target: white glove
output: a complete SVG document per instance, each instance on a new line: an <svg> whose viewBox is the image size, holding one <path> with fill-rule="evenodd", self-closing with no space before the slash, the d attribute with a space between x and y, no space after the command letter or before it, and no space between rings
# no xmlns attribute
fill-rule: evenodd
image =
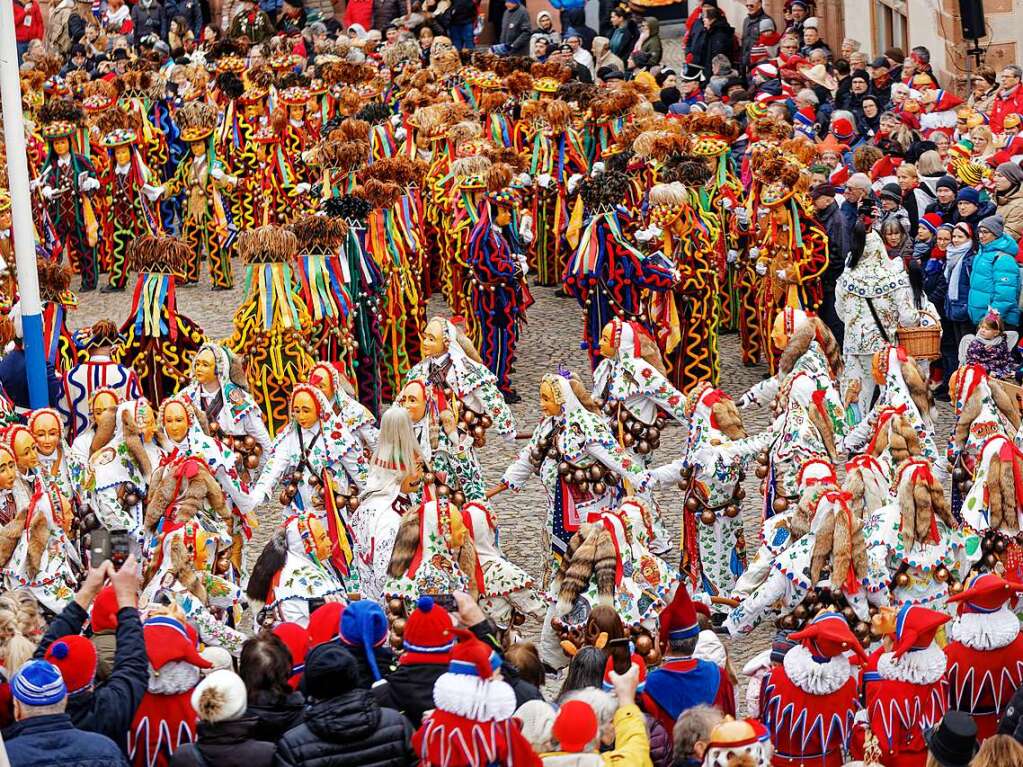
<svg viewBox="0 0 1023 767"><path fill-rule="evenodd" d="M527 276L529 271L528 264L528 260L524 253L518 253L514 255L520 267L523 277Z"/></svg>
<svg viewBox="0 0 1023 767"><path fill-rule="evenodd" d="M757 274L762 276L766 275L767 271L767 264L760 262L755 265L755 270Z"/></svg>
<svg viewBox="0 0 1023 767"><path fill-rule="evenodd" d="M533 229L533 221L530 215L525 213L521 215L519 225L519 234L523 242L528 245L534 240Z"/></svg>
<svg viewBox="0 0 1023 767"><path fill-rule="evenodd" d="M402 124L402 116L399 114L395 114L390 117L390 119L392 126L397 127Z"/></svg>
<svg viewBox="0 0 1023 767"><path fill-rule="evenodd" d="M89 176L79 185L82 192L90 192L100 188L100 184L98 180Z"/></svg>
<svg viewBox="0 0 1023 767"><path fill-rule="evenodd" d="M530 186L532 182L532 178L528 172L523 171L514 177L514 183L522 187L526 187Z"/></svg>
<svg viewBox="0 0 1023 767"><path fill-rule="evenodd" d="M728 197L722 199L721 205L723 209L727 211L733 209L733 201Z"/></svg>
<svg viewBox="0 0 1023 767"><path fill-rule="evenodd" d="M780 270L776 270L776 277L780 280L785 281L788 279L787 275L787 271L783 269L778 269Z"/></svg>
<svg viewBox="0 0 1023 767"><path fill-rule="evenodd" d="M87 171L80 171L77 177L78 186L81 188L90 177L89 172Z"/></svg>
<svg viewBox="0 0 1023 767"><path fill-rule="evenodd" d="M43 186L41 193L44 199L50 200L54 197L55 193L54 189L48 185Z"/></svg>
<svg viewBox="0 0 1023 767"><path fill-rule="evenodd" d="M749 249L749 255L751 259L755 259L759 257L760 251L758 247L754 246Z"/></svg>
<svg viewBox="0 0 1023 767"><path fill-rule="evenodd" d="M538 175L536 179L538 185L542 188L547 189L551 184L553 180L552 176L548 173L544 173Z"/></svg>
<svg viewBox="0 0 1023 767"><path fill-rule="evenodd" d="M728 249L726 256L727 263L732 264L736 263L739 255L737 250L733 249Z"/></svg>
<svg viewBox="0 0 1023 767"><path fill-rule="evenodd" d="M147 199L153 202L163 195L165 191L165 186L157 186L143 185L143 192Z"/></svg>
<svg viewBox="0 0 1023 767"><path fill-rule="evenodd" d="M210 170L210 176L218 181L223 181L227 176L223 170L219 167L215 167Z"/></svg>
<svg viewBox="0 0 1023 767"><path fill-rule="evenodd" d="M662 235L662 230L654 224L650 224L650 226L645 229L637 230L636 235L635 234L637 240L644 243L647 243Z"/></svg>
<svg viewBox="0 0 1023 767"><path fill-rule="evenodd" d="M742 227L746 227L750 221L749 211L744 207L741 206L734 209L734 214L737 221Z"/></svg>
<svg viewBox="0 0 1023 767"><path fill-rule="evenodd" d="M297 194L302 195L307 194L312 186L307 182L301 182L295 185L295 190Z"/></svg>
<svg viewBox="0 0 1023 767"><path fill-rule="evenodd" d="M590 173L593 175L599 175L606 171L606 166L603 161L599 161L594 163Z"/></svg>
<svg viewBox="0 0 1023 767"><path fill-rule="evenodd" d="M30 180L30 191L34 191L41 186L42 182L42 178L38 178Z"/></svg>
<svg viewBox="0 0 1023 767"><path fill-rule="evenodd" d="M314 152L310 149L305 151L300 154L302 162L309 165L314 156Z"/></svg>
<svg viewBox="0 0 1023 767"><path fill-rule="evenodd" d="M571 176L568 180L567 187L569 194L573 193L581 181L583 177L581 174L576 173Z"/></svg>
<svg viewBox="0 0 1023 767"><path fill-rule="evenodd" d="M395 130L395 136L396 140L401 141L405 139L407 135L407 131L404 127L400 127Z"/></svg>

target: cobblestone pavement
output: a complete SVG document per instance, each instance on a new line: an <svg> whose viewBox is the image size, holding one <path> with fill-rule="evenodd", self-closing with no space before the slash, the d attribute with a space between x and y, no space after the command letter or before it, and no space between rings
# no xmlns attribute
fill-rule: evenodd
<svg viewBox="0 0 1023 767"><path fill-rule="evenodd" d="M529 432L538 422L538 389L541 376L563 363L590 383L586 354L579 348L582 314L574 300L556 297L552 288L532 288L537 302L531 307L521 340L513 379L524 401L513 406L519 430ZM545 501L541 485L535 478L519 493L506 492L494 499L505 555L539 579L545 553L541 549L541 532L545 519ZM232 291L211 292L206 284L178 291L178 309L204 327L211 338L224 338L230 333L232 313L242 299L243 268L235 262L236 286ZM735 398L765 375L766 367L745 368L739 360L737 335L725 335L719 341L722 375L721 387ZM71 322L74 328L107 316L119 323L128 315L131 291L119 294L84 294ZM497 481L523 442L513 445L492 438L480 452L488 486ZM749 637L725 641L737 674L746 662L769 643L774 628L768 621ZM760 515L758 481L751 471L746 483L747 496L743 510L747 541L758 541ZM674 488L658 490L656 497L676 545L682 512L680 492ZM660 465L678 457L684 443L684 428L667 428L654 464ZM279 507L273 506L262 510L253 552L258 552L280 518ZM769 425L767 409L744 413L747 430L753 434ZM939 433L944 439L949 429L949 407L944 405ZM436 295L430 302L430 313L448 313ZM540 625L530 621L525 627L527 636L536 638ZM547 691L556 694L559 681L549 682ZM740 679L739 691L745 688L745 679ZM677 565L677 549L670 558Z"/></svg>

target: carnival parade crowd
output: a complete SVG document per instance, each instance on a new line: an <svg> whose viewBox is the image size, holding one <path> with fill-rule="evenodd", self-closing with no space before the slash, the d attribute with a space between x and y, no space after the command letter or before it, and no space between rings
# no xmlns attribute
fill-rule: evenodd
<svg viewBox="0 0 1023 767"><path fill-rule="evenodd" d="M780 19L752 0L735 28L713 0L690 6L681 32L685 63L669 67L655 5L559 0L533 18L522 0L492 3L485 19L469 0L350 0L339 16L327 1L65 0L14 0L49 406L31 408L12 227L7 174L0 175L0 720L10 765L491 767L495 765L1023 767L1023 533L1020 312L1023 305L1023 91L1019 66L972 69L964 97L932 70L926 48L867 53L851 38L832 49L809 0L789 0ZM576 316L588 370L551 363L536 392L516 389L516 356L537 288ZM544 490L543 535L527 568L504 555L500 519L509 495L536 481ZM190 298L245 287L226 337L214 337L190 316ZM721 389L724 334L763 380L744 392ZM127 315L76 325L73 310L93 292L131 296ZM501 477L487 476L483 458L499 439L516 448ZM766 625L775 633L740 670L731 657ZM517 423L510 403L536 403L538 423ZM750 434L742 414L769 412L768 427ZM660 444L669 430L684 435L681 452ZM493 45L476 45L485 23L495 30Z"/></svg>

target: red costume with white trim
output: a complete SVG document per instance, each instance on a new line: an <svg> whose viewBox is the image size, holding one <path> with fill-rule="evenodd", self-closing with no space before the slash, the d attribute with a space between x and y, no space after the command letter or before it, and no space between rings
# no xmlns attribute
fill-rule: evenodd
<svg viewBox="0 0 1023 767"><path fill-rule="evenodd" d="M790 639L802 642L787 652L782 663L773 670L764 685L762 719L770 732L775 751L772 763L775 767L795 767L806 764L821 767L840 767L844 762L844 753L859 703L856 675L846 653L851 652L865 660L864 651L843 617L839 613L825 612L818 615L806 628L790 635Z"/></svg>
<svg viewBox="0 0 1023 767"><path fill-rule="evenodd" d="M948 664L949 706L971 714L977 725L978 742L996 733L998 722L1016 690L1023 682L1023 639L1018 618L1008 605L1015 607L1017 595L1023 591L1023 584L1006 581L994 572L976 577L965 590L948 598L948 603L958 602L959 616L949 627L950 642L945 649Z"/></svg>

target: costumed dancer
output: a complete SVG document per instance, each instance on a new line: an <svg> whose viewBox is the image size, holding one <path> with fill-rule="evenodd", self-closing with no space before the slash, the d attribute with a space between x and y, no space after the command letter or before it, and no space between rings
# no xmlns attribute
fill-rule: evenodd
<svg viewBox="0 0 1023 767"><path fill-rule="evenodd" d="M47 153L36 182L43 200L48 224L44 239L52 248L57 262L65 258L81 277L81 291L86 292L96 289L98 278L97 242L99 228L92 202L92 193L101 188L93 165L72 147L72 136L77 133L82 111L68 102L57 102L67 104L63 108L54 110L54 116L61 113L61 118L44 124L40 133L47 143Z"/></svg>
<svg viewBox="0 0 1023 767"><path fill-rule="evenodd" d="M216 291L230 289L233 285L229 243L232 232L232 217L220 190L237 185L238 179L228 173L215 152L214 130L217 124L217 112L206 102L190 102L179 110L176 117L181 139L190 149L178 164L175 174L164 187L164 196L169 199L182 195L181 237L189 250L182 276L186 284L198 283L202 261L208 258L212 285Z"/></svg>
<svg viewBox="0 0 1023 767"><path fill-rule="evenodd" d="M72 520L70 506L54 484L46 482L40 474L36 442L28 428L16 424L6 432L0 456L0 491L13 495L13 508L7 503L7 511L13 514L0 530L0 572L6 589L11 591L28 590L43 607L57 615L73 598L81 565L77 552L68 536ZM5 462L8 457L13 459L13 465Z"/></svg>
<svg viewBox="0 0 1023 767"><path fill-rule="evenodd" d="M519 194L511 188L512 174L510 167L502 163L491 165L486 178L488 193L483 197L477 210L476 224L470 233L467 254L470 288L470 300L480 338L479 349L482 361L496 377L498 388L508 402L514 403L522 400L511 385L510 374L514 364L521 325L526 322L525 311L534 302L525 280L525 257L518 237L514 213L520 202Z"/></svg>
<svg viewBox="0 0 1023 767"><path fill-rule="evenodd" d="M138 139L135 132L129 129L117 129L105 135L100 142L108 150L110 161L102 179L104 192L108 199L107 205L108 215L103 218L103 238L107 248L109 283L103 288L104 292L123 291L127 282L128 251L132 242L140 236L161 234L160 220L154 213L152 206L161 194L161 188L153 185L154 175L144 163L136 146Z"/></svg>
<svg viewBox="0 0 1023 767"><path fill-rule="evenodd" d="M856 678L848 654L852 653L862 661L867 659L860 643L850 630L845 618L838 613L826 611L817 615L805 629L791 634L789 639L800 643L785 653L782 663L775 667L764 684L762 720L770 732L775 751L772 763L775 767L796 767L810 759L824 767L839 767L845 762L844 752L853 727L854 716L860 707Z"/></svg>
<svg viewBox="0 0 1023 767"><path fill-rule="evenodd" d="M544 375L540 387L540 406L544 417L535 429L529 441L506 471L499 484L488 491L488 497L507 489L519 490L535 472L543 485L547 498L547 517L544 536L549 555L544 564L545 584L558 568L571 538L591 515L614 508L623 494L620 484L626 483L626 493L643 493L649 481L649 475L640 463L619 445L580 381L566 372Z"/></svg>
<svg viewBox="0 0 1023 767"><path fill-rule="evenodd" d="M983 556L975 569L985 571L998 569L1001 573L1015 580L1023 576L1023 546L1019 541L1023 512L1023 451L1004 435L995 434L984 443L974 469L971 487L966 495L960 510L961 519L969 529L982 536L981 549Z"/></svg>
<svg viewBox="0 0 1023 767"><path fill-rule="evenodd" d="M176 292L178 281L185 273L190 255L189 247L184 241L170 237L144 236L135 240L129 251L130 267L138 273L129 316L121 328L121 342L114 354L115 362L134 370L140 381L143 394L152 402L160 402L187 384L192 357L205 341L205 335L197 324L177 310Z"/></svg>
<svg viewBox="0 0 1023 767"><path fill-rule="evenodd" d="M293 265L297 244L296 236L289 230L268 226L244 232L238 238L238 249L246 261L246 296L233 317L233 334L223 342L226 348L245 359L249 390L261 410L271 439L278 434L289 421L289 402L294 385L305 380L314 362L311 356L316 329L302 301Z"/></svg>
<svg viewBox="0 0 1023 767"><path fill-rule="evenodd" d="M233 452L240 476L247 478L253 475L263 455L269 455L271 441L260 410L249 391L242 360L226 347L213 343L205 343L192 359L189 384L180 394L205 416L210 434Z"/></svg>
<svg viewBox="0 0 1023 767"><path fill-rule="evenodd" d="M361 592L366 599L376 600L382 599L395 539L402 519L413 507L423 483L422 456L419 445L412 431L412 423L407 409L395 405L386 410L381 419L381 429L369 467L365 488L359 497L359 504L351 516L356 558Z"/></svg>
<svg viewBox="0 0 1023 767"><path fill-rule="evenodd" d="M604 327L615 317L627 321L642 321L646 310L645 291L666 291L674 285L677 277L670 263L660 254L645 256L628 242L623 233L624 221L619 209L629 188L629 178L622 173L609 171L583 180L567 235L568 241L575 251L567 261L563 279L566 292L577 300L584 309L582 343L589 353L591 365L595 367L599 360L599 339ZM585 226L581 227L583 204L591 216Z"/></svg>
<svg viewBox="0 0 1023 767"><path fill-rule="evenodd" d="M338 419L320 390L308 384L296 384L289 400L290 418L273 443L269 458L251 492L253 507L263 504L279 484L284 486L281 496L282 505L297 512L313 511L325 526L332 546L330 561L351 591L358 591L357 574L353 562L350 515L367 480L367 465L360 442Z"/></svg>
<svg viewBox="0 0 1023 767"><path fill-rule="evenodd" d="M256 167L249 173L240 176L235 192L238 197L248 201L251 208L251 218L240 222L248 228L288 224L308 207L305 196L310 190L310 184L300 178L294 164L297 158L287 154L282 144L284 136L280 125L262 125L250 134L250 140L254 148Z"/></svg>
<svg viewBox="0 0 1023 767"><path fill-rule="evenodd" d="M994 573L987 573L976 577L948 598L948 602L957 606L958 614L947 629L948 643L944 649L948 662L949 707L971 714L977 724L979 741L994 734L1015 692L1023 681L1023 638L1015 611L1023 585Z"/></svg>
<svg viewBox="0 0 1023 767"><path fill-rule="evenodd" d="M39 464L39 472L48 484L53 484L65 499L71 503L75 514L77 527L77 510L81 502L80 489L74 481L75 472L70 449L63 436L63 424L59 412L53 408L42 408L30 412L26 421L27 426L36 441Z"/></svg>
<svg viewBox="0 0 1023 767"><path fill-rule="evenodd" d="M656 184L650 189L648 196L651 241L660 243L660 252L674 267L677 279L671 290L655 294L650 301L649 313L651 326L655 329L670 369L669 379L677 390L688 392L698 383L705 382L717 385L720 370L717 345L719 318L719 291L717 271L710 230L700 217L702 212L690 204L690 193L680 182Z"/></svg>
<svg viewBox="0 0 1023 767"><path fill-rule="evenodd" d="M372 454L376 449L378 434L376 420L370 411L355 398L350 379L346 378L337 365L327 362L318 362L311 369L308 382L319 389L331 405L335 414L340 418L344 425L358 437L367 453Z"/></svg>
<svg viewBox="0 0 1023 767"><path fill-rule="evenodd" d="M48 259L37 259L37 268L42 314L44 352L47 363L53 366L54 372L60 375L73 367L77 362L78 350L77 343L68 323L68 312L77 308L79 300L70 289L72 274L70 268ZM23 338L20 299L11 309L9 316L13 323L16 337Z"/></svg>
<svg viewBox="0 0 1023 767"><path fill-rule="evenodd" d="M886 633L891 635L891 649L880 648L863 668L863 693L866 703L867 727L881 749L878 763L887 767L923 767L928 761L928 745L925 733L939 723L948 706L945 654L935 640L936 633L949 619L949 614L907 602L892 618L892 626L886 626ZM852 738L854 747L860 735L867 734L858 726Z"/></svg>
<svg viewBox="0 0 1023 767"><path fill-rule="evenodd" d="M94 393L102 388L114 390L122 400L142 397L139 379L131 368L120 365L112 360L113 351L121 343L121 337L116 325L108 320L99 320L83 331L84 340L79 343L79 350L87 355L86 359L69 368L62 377L63 396L59 408L67 426L69 440L74 441L75 437L87 427L90 415L89 404Z"/></svg>

